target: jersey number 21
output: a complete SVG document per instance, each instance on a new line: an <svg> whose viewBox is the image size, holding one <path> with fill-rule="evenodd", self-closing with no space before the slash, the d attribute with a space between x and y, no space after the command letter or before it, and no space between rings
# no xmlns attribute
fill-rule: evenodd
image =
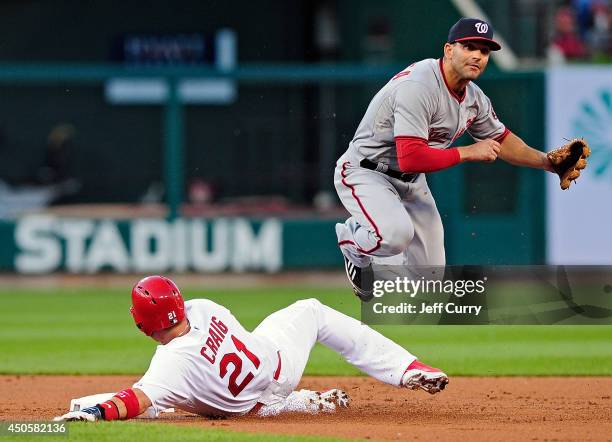
<svg viewBox="0 0 612 442"><path fill-rule="evenodd" d="M247 385L254 379L254 374L249 371L240 384L237 383L237 379L242 370L243 361L237 353L233 352L224 355L220 362L220 377L223 378L228 374L228 365L232 364L234 368L229 377L229 383L228 388L234 397L241 393ZM258 357L247 349L244 343L233 335L230 336L238 352L243 353L253 364L258 369L260 365L260 361Z"/></svg>

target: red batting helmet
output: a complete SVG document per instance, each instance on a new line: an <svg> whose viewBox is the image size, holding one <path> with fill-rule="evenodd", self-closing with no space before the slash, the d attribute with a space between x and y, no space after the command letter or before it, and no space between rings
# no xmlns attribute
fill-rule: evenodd
<svg viewBox="0 0 612 442"><path fill-rule="evenodd" d="M132 289L132 306L130 311L138 328L148 336L151 336L153 332L168 328L182 321L185 317L184 301L178 288L171 280L162 276L149 276L139 281Z"/></svg>

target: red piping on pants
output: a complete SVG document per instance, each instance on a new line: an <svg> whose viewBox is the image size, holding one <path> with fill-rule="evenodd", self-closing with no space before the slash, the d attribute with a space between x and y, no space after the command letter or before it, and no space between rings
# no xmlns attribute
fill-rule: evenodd
<svg viewBox="0 0 612 442"><path fill-rule="evenodd" d="M353 241L347 240L341 241L338 243L339 245L348 244L352 244L357 248L358 252L366 254L370 254L380 248L380 245L383 239L376 224L374 222L371 217L368 213L360 200L357 196L355 192L355 187L347 183L346 178L345 171L346 173L346 167L350 162L345 162L342 166L342 173L341 171L342 181L341 179L342 184L351 189L351 193L353 197L357 202L360 208L367 219L374 228L377 239L377 243L373 248L368 250L364 250L357 246Z"/></svg>

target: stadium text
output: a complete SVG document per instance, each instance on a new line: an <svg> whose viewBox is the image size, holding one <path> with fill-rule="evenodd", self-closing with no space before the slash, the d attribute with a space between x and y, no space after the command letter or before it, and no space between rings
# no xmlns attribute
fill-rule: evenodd
<svg viewBox="0 0 612 442"><path fill-rule="evenodd" d="M179 219L172 222L160 219L139 219L126 221L58 218L46 216L33 216L20 219L15 230L15 241L18 251L15 258L15 268L22 273L44 273L56 270L64 270L74 273L93 273L103 270L126 272L198 271L204 272L262 270L275 273L282 268L282 223L273 219L264 220L256 226L248 220L240 218L228 218L211 220L193 219Z"/></svg>

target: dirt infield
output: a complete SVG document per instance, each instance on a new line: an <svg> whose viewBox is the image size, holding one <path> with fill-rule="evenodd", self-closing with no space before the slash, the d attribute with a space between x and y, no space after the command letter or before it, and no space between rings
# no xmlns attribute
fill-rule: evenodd
<svg viewBox="0 0 612 442"><path fill-rule="evenodd" d="M183 414L169 415L159 420L170 424L222 428L239 431L318 435L383 440L402 440L407 439L432 440L482 439L489 440L610 440L612 436L612 377L556 377L546 378L524 377L475 378L453 377L448 388L442 394L431 396L426 393L395 389L364 377L305 377L301 386L310 389L343 388L350 394L352 402L350 409L331 415L308 416L288 415L272 418L243 417L216 421ZM137 378L123 376L0 376L0 420L39 420L48 419L65 411L71 398L97 393L117 390L131 384Z"/></svg>

